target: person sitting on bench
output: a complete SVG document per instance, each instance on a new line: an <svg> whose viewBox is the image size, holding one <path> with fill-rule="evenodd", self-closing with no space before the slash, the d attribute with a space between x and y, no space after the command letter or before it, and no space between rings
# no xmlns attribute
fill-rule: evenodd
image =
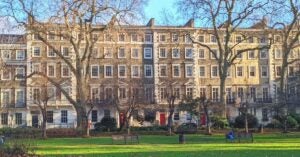
<svg viewBox="0 0 300 157"><path fill-rule="evenodd" d="M234 132L231 130L227 135L227 139L229 139L231 141L235 140L234 139Z"/></svg>

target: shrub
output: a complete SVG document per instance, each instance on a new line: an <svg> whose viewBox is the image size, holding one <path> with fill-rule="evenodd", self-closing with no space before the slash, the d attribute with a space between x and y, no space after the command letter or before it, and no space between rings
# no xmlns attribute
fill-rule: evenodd
<svg viewBox="0 0 300 157"><path fill-rule="evenodd" d="M145 121L153 123L155 119L155 114L149 114L151 113L145 115Z"/></svg>
<svg viewBox="0 0 300 157"><path fill-rule="evenodd" d="M298 127L298 122L291 116L287 116L287 127L290 128L294 128Z"/></svg>
<svg viewBox="0 0 300 157"><path fill-rule="evenodd" d="M168 129L168 127L166 126L149 126L147 127L131 127L131 131L167 131Z"/></svg>
<svg viewBox="0 0 300 157"><path fill-rule="evenodd" d="M218 116L215 116L211 117L211 119L212 127L216 129L223 129L229 126L229 124L226 118L223 118Z"/></svg>
<svg viewBox="0 0 300 157"><path fill-rule="evenodd" d="M245 115L243 114L241 115L237 117L236 117L234 125L237 128L244 128L245 126ZM258 121L256 117L250 114L247 114L248 123L248 127L251 128L257 127L258 123Z"/></svg>
<svg viewBox="0 0 300 157"><path fill-rule="evenodd" d="M0 147L0 156L3 157L10 157L20 156L32 157L37 155L34 155L34 149L33 143L31 139L22 139L13 138L6 140L5 144Z"/></svg>
<svg viewBox="0 0 300 157"><path fill-rule="evenodd" d="M50 137L76 137L80 135L81 133L81 131L74 128L49 128L51 129L47 129L47 136Z"/></svg>
<svg viewBox="0 0 300 157"><path fill-rule="evenodd" d="M36 128L27 127L25 128L1 128L0 131L0 135L4 135L5 137L20 138L40 138L42 133L40 129Z"/></svg>
<svg viewBox="0 0 300 157"><path fill-rule="evenodd" d="M282 128L282 125L280 121L276 119L272 119L271 123L268 124L264 127L271 128Z"/></svg>
<svg viewBox="0 0 300 157"><path fill-rule="evenodd" d="M103 118L102 118L100 122L99 122L94 125L95 131L112 131L116 130L116 122L115 118L109 117L105 117Z"/></svg>
<svg viewBox="0 0 300 157"><path fill-rule="evenodd" d="M296 120L299 125L300 123L300 114L292 113L291 116L292 117Z"/></svg>

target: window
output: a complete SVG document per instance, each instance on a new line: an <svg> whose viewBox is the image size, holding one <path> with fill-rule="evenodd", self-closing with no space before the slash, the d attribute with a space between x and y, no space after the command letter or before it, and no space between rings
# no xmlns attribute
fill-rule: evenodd
<svg viewBox="0 0 300 157"><path fill-rule="evenodd" d="M178 48L173 48L172 51L172 58L180 58L180 52Z"/></svg>
<svg viewBox="0 0 300 157"><path fill-rule="evenodd" d="M113 55L112 48L104 48L104 58L113 58Z"/></svg>
<svg viewBox="0 0 300 157"><path fill-rule="evenodd" d="M185 43L192 43L192 39L191 39L190 35L186 34L188 35L185 35Z"/></svg>
<svg viewBox="0 0 300 157"><path fill-rule="evenodd" d="M48 47L47 49L48 51L48 57L55 57L56 56L55 52L53 48Z"/></svg>
<svg viewBox="0 0 300 157"><path fill-rule="evenodd" d="M70 70L68 66L69 65L62 64L61 69L61 73L62 77L70 77Z"/></svg>
<svg viewBox="0 0 300 157"><path fill-rule="evenodd" d="M1 113L1 124L4 125L8 125L8 113Z"/></svg>
<svg viewBox="0 0 300 157"><path fill-rule="evenodd" d="M266 38L265 37L261 37L260 39L260 43L266 43Z"/></svg>
<svg viewBox="0 0 300 157"><path fill-rule="evenodd" d="M131 34L131 41L134 42L138 42L138 35L136 34Z"/></svg>
<svg viewBox="0 0 300 157"><path fill-rule="evenodd" d="M7 69L3 69L2 72L2 80L10 80L11 78L11 71Z"/></svg>
<svg viewBox="0 0 300 157"><path fill-rule="evenodd" d="M295 58L295 54L297 54L295 52L297 51L295 50L291 50L289 54L288 58L291 59Z"/></svg>
<svg viewBox="0 0 300 157"><path fill-rule="evenodd" d="M15 124L17 125L21 125L22 123L22 113L15 113Z"/></svg>
<svg viewBox="0 0 300 157"><path fill-rule="evenodd" d="M99 76L99 66L97 65L91 65L91 78L98 78Z"/></svg>
<svg viewBox="0 0 300 157"><path fill-rule="evenodd" d="M47 90L47 96L49 97L49 101L55 101L56 99L56 88L54 87L48 87Z"/></svg>
<svg viewBox="0 0 300 157"><path fill-rule="evenodd" d="M111 88L105 88L105 98L107 99L111 99L113 96L113 89Z"/></svg>
<svg viewBox="0 0 300 157"><path fill-rule="evenodd" d="M145 34L145 42L152 42L152 34Z"/></svg>
<svg viewBox="0 0 300 157"><path fill-rule="evenodd" d="M69 47L62 47L62 55L66 57L70 57L69 56L70 51L69 53Z"/></svg>
<svg viewBox="0 0 300 157"><path fill-rule="evenodd" d="M199 59L205 59L205 50L203 49L199 49Z"/></svg>
<svg viewBox="0 0 300 157"><path fill-rule="evenodd" d="M119 47L118 58L126 58L125 49L126 48L122 47L120 49Z"/></svg>
<svg viewBox="0 0 300 157"><path fill-rule="evenodd" d="M91 98L94 102L95 101L99 100L100 96L99 88L97 87L91 87Z"/></svg>
<svg viewBox="0 0 300 157"><path fill-rule="evenodd" d="M20 80L25 78L25 69L23 68L16 68L16 80Z"/></svg>
<svg viewBox="0 0 300 157"><path fill-rule="evenodd" d="M61 123L68 123L68 111L66 110L61 110Z"/></svg>
<svg viewBox="0 0 300 157"><path fill-rule="evenodd" d="M16 102L16 107L23 107L25 103L25 91L21 89L15 91L16 93L15 92Z"/></svg>
<svg viewBox="0 0 300 157"><path fill-rule="evenodd" d="M238 59L242 59L243 57L243 52L241 50L237 50L236 53L236 58Z"/></svg>
<svg viewBox="0 0 300 157"><path fill-rule="evenodd" d="M260 50L260 59L267 59L267 50Z"/></svg>
<svg viewBox="0 0 300 157"><path fill-rule="evenodd" d="M166 42L166 35L164 34L160 34L159 37L159 41L162 42Z"/></svg>
<svg viewBox="0 0 300 157"><path fill-rule="evenodd" d="M10 97L10 90L2 90L2 105L6 105L4 106L9 105L10 105L10 100L11 102Z"/></svg>
<svg viewBox="0 0 300 157"><path fill-rule="evenodd" d="M162 100L166 100L167 98L167 88L163 87L161 88L160 89L160 99Z"/></svg>
<svg viewBox="0 0 300 157"><path fill-rule="evenodd" d="M192 77L193 75L193 65L191 64L187 64L186 66L185 64L186 77Z"/></svg>
<svg viewBox="0 0 300 157"><path fill-rule="evenodd" d="M202 97L206 97L206 88L204 87L200 87L199 93L200 95L200 99Z"/></svg>
<svg viewBox="0 0 300 157"><path fill-rule="evenodd" d="M40 63L33 63L32 66L32 72L40 72L41 71L40 67Z"/></svg>
<svg viewBox="0 0 300 157"><path fill-rule="evenodd" d="M104 112L104 117L107 118L111 117L110 114L110 110L105 109Z"/></svg>
<svg viewBox="0 0 300 157"><path fill-rule="evenodd" d="M236 76L238 77L242 77L243 75L243 67L241 66L237 66L236 71Z"/></svg>
<svg viewBox="0 0 300 157"><path fill-rule="evenodd" d="M276 66L276 77L280 77L281 75L280 76L281 72L281 66Z"/></svg>
<svg viewBox="0 0 300 157"><path fill-rule="evenodd" d="M277 35L275 35L275 42L281 42L281 36Z"/></svg>
<svg viewBox="0 0 300 157"><path fill-rule="evenodd" d="M177 87L173 89L173 94L175 97L175 98L179 100L180 98L180 89L181 88Z"/></svg>
<svg viewBox="0 0 300 157"><path fill-rule="evenodd" d="M295 76L294 66L293 68L293 66L289 66L288 69L288 76L291 77Z"/></svg>
<svg viewBox="0 0 300 157"><path fill-rule="evenodd" d="M54 122L53 119L53 111L47 111L46 114L47 114L46 117L47 123L53 123Z"/></svg>
<svg viewBox="0 0 300 157"><path fill-rule="evenodd" d="M211 77L218 77L218 72L219 74L218 70L218 66L214 65L215 66L211 66Z"/></svg>
<svg viewBox="0 0 300 157"><path fill-rule="evenodd" d="M139 58L139 49L137 48L132 48L131 53L131 58L135 58L135 59Z"/></svg>
<svg viewBox="0 0 300 157"><path fill-rule="evenodd" d="M206 76L206 73L205 66L200 66L199 69L199 76L203 78L207 77Z"/></svg>
<svg viewBox="0 0 300 157"><path fill-rule="evenodd" d="M167 75L167 65L159 65L160 75L160 77L166 77Z"/></svg>
<svg viewBox="0 0 300 157"><path fill-rule="evenodd" d="M249 77L255 77L256 75L256 67L254 66L250 66L249 69Z"/></svg>
<svg viewBox="0 0 300 157"><path fill-rule="evenodd" d="M56 68L55 64L48 64L47 67L47 75L50 77L55 77L56 73Z"/></svg>
<svg viewBox="0 0 300 157"><path fill-rule="evenodd" d="M262 109L262 121L268 121L269 120L268 117L268 110L269 109L266 108Z"/></svg>
<svg viewBox="0 0 300 157"><path fill-rule="evenodd" d="M152 77L152 71L153 73L152 66L153 65L146 65L144 66L145 70L145 76L146 78L149 77L147 78Z"/></svg>
<svg viewBox="0 0 300 157"><path fill-rule="evenodd" d="M71 88L66 86L62 87L62 89L63 90L69 95L71 94ZM66 101L67 99L65 95L61 92L61 99L62 101Z"/></svg>
<svg viewBox="0 0 300 157"><path fill-rule="evenodd" d="M40 97L40 89L38 88L33 88L33 100L35 104L37 101L39 101Z"/></svg>
<svg viewBox="0 0 300 157"><path fill-rule="evenodd" d="M255 51L253 50L249 51L248 52L248 59L255 59Z"/></svg>
<svg viewBox="0 0 300 157"><path fill-rule="evenodd" d="M105 72L104 70L105 76L105 78L112 78L113 76L113 66L111 65L105 65L104 68Z"/></svg>
<svg viewBox="0 0 300 157"><path fill-rule="evenodd" d="M173 77L180 77L180 66L178 63L177 65L173 65Z"/></svg>
<svg viewBox="0 0 300 157"><path fill-rule="evenodd" d="M268 77L268 66L261 66L261 77Z"/></svg>
<svg viewBox="0 0 300 157"><path fill-rule="evenodd" d="M204 37L205 36L201 35L199 36L198 37L198 42L200 42L204 43L205 41L204 42Z"/></svg>
<svg viewBox="0 0 300 157"><path fill-rule="evenodd" d="M119 99L126 99L126 88L119 88Z"/></svg>
<svg viewBox="0 0 300 157"><path fill-rule="evenodd" d="M2 55L1 53L2 56L1 56L3 60L10 60L11 58L11 51L9 50L3 50L1 51Z"/></svg>
<svg viewBox="0 0 300 157"><path fill-rule="evenodd" d="M55 33L53 32L48 32L48 39L51 40L55 40Z"/></svg>
<svg viewBox="0 0 300 157"><path fill-rule="evenodd" d="M250 36L249 38L248 36L248 43L254 43L254 37Z"/></svg>
<svg viewBox="0 0 300 157"><path fill-rule="evenodd" d="M104 34L104 40L107 41L112 41L112 36L109 34Z"/></svg>
<svg viewBox="0 0 300 157"><path fill-rule="evenodd" d="M240 87L238 87L237 90L237 95L240 99L241 97L241 100L243 100L244 94L244 88Z"/></svg>
<svg viewBox="0 0 300 157"><path fill-rule="evenodd" d="M263 101L264 101L268 100L269 96L269 89L267 88L263 88Z"/></svg>
<svg viewBox="0 0 300 157"><path fill-rule="evenodd" d="M159 57L162 58L167 58L166 48L160 48L159 51Z"/></svg>
<svg viewBox="0 0 300 157"><path fill-rule="evenodd" d="M212 40L209 40L213 43L216 43L217 41L215 36L213 35L211 35L210 38Z"/></svg>
<svg viewBox="0 0 300 157"><path fill-rule="evenodd" d="M25 58L25 51L23 50L17 50L16 53L16 60L24 60Z"/></svg>
<svg viewBox="0 0 300 157"><path fill-rule="evenodd" d="M193 58L193 52L192 48L186 48L185 51L185 58Z"/></svg>
<svg viewBox="0 0 300 157"><path fill-rule="evenodd" d="M282 59L282 54L283 56L281 49L277 49L279 48L275 49L275 59Z"/></svg>
<svg viewBox="0 0 300 157"><path fill-rule="evenodd" d="M213 102L217 102L219 99L219 88L215 87L213 87L212 90L212 100Z"/></svg>
<svg viewBox="0 0 300 157"><path fill-rule="evenodd" d="M236 36L236 43L241 43L242 41L242 37L240 36Z"/></svg>
<svg viewBox="0 0 300 157"><path fill-rule="evenodd" d="M118 41L123 42L125 41L125 34L121 33L123 34L119 34L118 39Z"/></svg>
<svg viewBox="0 0 300 157"><path fill-rule="evenodd" d="M152 48L144 48L144 58L147 59L152 59Z"/></svg>
<svg viewBox="0 0 300 157"><path fill-rule="evenodd" d="M230 103L233 102L232 97L232 89L230 87L226 87L225 90L226 94L226 98L227 100L225 101Z"/></svg>
<svg viewBox="0 0 300 157"><path fill-rule="evenodd" d="M231 77L231 67L228 67L227 72L227 76L228 78Z"/></svg>
<svg viewBox="0 0 300 157"><path fill-rule="evenodd" d="M217 49L212 49L212 50L211 54L210 52L211 56L210 55L211 59L216 59L215 55L216 56L219 57L219 53Z"/></svg>
<svg viewBox="0 0 300 157"><path fill-rule="evenodd" d="M140 66L136 65L132 65L131 70L132 74L131 74L133 78L137 78L140 77Z"/></svg>
<svg viewBox="0 0 300 157"><path fill-rule="evenodd" d="M189 98L193 98L193 88L191 87L187 87L186 90L186 96Z"/></svg>
<svg viewBox="0 0 300 157"><path fill-rule="evenodd" d="M40 57L41 55L41 48L39 47L33 47L33 57Z"/></svg>
<svg viewBox="0 0 300 157"><path fill-rule="evenodd" d="M256 88L254 87L250 87L250 96L253 100L254 102L256 99Z"/></svg>
<svg viewBox="0 0 300 157"><path fill-rule="evenodd" d="M36 40L40 40L41 38L39 34L37 33L35 34L33 34L33 39Z"/></svg>
<svg viewBox="0 0 300 157"><path fill-rule="evenodd" d="M175 112L174 114L174 118L172 119L176 120L180 120L180 117L178 112Z"/></svg>
<svg viewBox="0 0 300 157"><path fill-rule="evenodd" d="M95 34L93 33L92 35L93 41L98 41L99 39L99 34Z"/></svg>
<svg viewBox="0 0 300 157"><path fill-rule="evenodd" d="M173 33L172 36L172 42L178 42L179 41L179 37L177 33Z"/></svg>
<svg viewBox="0 0 300 157"><path fill-rule="evenodd" d="M91 117L91 121L93 122L97 122L98 120L98 111L96 110L92 110Z"/></svg>
<svg viewBox="0 0 300 157"><path fill-rule="evenodd" d="M118 74L119 78L125 78L126 76L126 66L124 65L119 65L118 68Z"/></svg>
<svg viewBox="0 0 300 157"><path fill-rule="evenodd" d="M153 92L153 88L151 87L145 87L145 100L148 102L153 103L153 94L154 96Z"/></svg>

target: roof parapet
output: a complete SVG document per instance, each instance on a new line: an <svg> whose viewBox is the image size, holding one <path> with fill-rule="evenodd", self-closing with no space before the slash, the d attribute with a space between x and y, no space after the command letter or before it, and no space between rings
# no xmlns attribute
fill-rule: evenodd
<svg viewBox="0 0 300 157"><path fill-rule="evenodd" d="M146 26L153 27L155 24L155 19L153 18L151 18L147 24Z"/></svg>
<svg viewBox="0 0 300 157"><path fill-rule="evenodd" d="M193 18L189 20L184 26L187 27L194 27L194 19Z"/></svg>

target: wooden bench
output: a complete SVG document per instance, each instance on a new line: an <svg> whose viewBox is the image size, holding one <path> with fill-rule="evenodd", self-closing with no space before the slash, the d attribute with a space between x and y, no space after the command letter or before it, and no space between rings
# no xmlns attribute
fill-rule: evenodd
<svg viewBox="0 0 300 157"><path fill-rule="evenodd" d="M234 133L233 139L230 139L228 136L228 132L226 135L225 133L225 138L226 142L240 142L238 143L245 142L249 142L253 143L253 134L251 132L245 133L247 132L237 132L239 133Z"/></svg>
<svg viewBox="0 0 300 157"><path fill-rule="evenodd" d="M129 135L126 134L122 135L112 135L112 144L116 144L117 141L122 141L122 144L124 141L124 144L135 143L139 143L139 136L137 135Z"/></svg>

